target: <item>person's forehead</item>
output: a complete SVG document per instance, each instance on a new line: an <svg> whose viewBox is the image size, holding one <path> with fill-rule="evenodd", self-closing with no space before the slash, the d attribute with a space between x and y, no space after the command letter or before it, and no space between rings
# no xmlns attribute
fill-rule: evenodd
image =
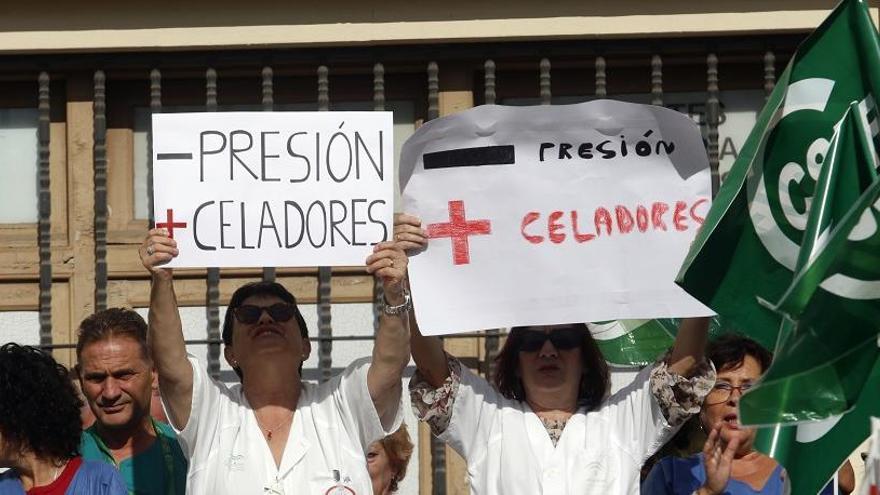
<svg viewBox="0 0 880 495"><path fill-rule="evenodd" d="M83 347L80 358L80 365L84 368L95 366L104 366L112 364L118 367L129 366L146 361L140 344L135 338L124 335L112 335L106 338L89 343Z"/></svg>
<svg viewBox="0 0 880 495"><path fill-rule="evenodd" d="M762 374L760 362L754 357L746 354L741 365L735 368L728 368L716 373L719 380L731 381L738 380L757 380Z"/></svg>
<svg viewBox="0 0 880 495"><path fill-rule="evenodd" d="M266 306L278 303L284 303L283 299L278 296L274 294L264 293L256 294L249 296L242 301L242 305L247 305Z"/></svg>

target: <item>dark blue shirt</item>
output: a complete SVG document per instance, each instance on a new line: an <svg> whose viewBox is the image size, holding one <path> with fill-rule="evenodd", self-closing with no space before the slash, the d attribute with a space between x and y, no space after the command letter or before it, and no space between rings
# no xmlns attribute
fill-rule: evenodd
<svg viewBox="0 0 880 495"><path fill-rule="evenodd" d="M702 453L686 458L666 457L654 466L646 479L642 484L641 495L690 495L701 487L705 482L706 477ZM785 487L784 472L781 464L777 466L762 489L756 491L748 484L738 480L730 479L723 493L725 495L783 495Z"/></svg>

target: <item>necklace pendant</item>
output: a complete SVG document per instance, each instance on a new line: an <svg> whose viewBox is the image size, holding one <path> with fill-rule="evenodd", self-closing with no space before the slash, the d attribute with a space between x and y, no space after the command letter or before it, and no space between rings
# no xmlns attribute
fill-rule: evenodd
<svg viewBox="0 0 880 495"><path fill-rule="evenodd" d="M272 439L272 432L273 431L269 430L267 432L267 439L270 440Z"/></svg>

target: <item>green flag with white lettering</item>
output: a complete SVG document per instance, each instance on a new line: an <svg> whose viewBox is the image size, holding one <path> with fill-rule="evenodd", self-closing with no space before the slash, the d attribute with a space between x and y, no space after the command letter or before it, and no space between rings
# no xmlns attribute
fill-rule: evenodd
<svg viewBox="0 0 880 495"><path fill-rule="evenodd" d="M679 274L678 282L690 293L777 354L763 381L740 400L741 422L767 424L833 417L820 422L760 429L755 446L777 458L787 468L794 494L811 494L819 491L853 449L868 436L868 416L880 412L876 324L880 320L874 295L880 283L877 202L877 99L880 94L880 42L864 1L844 0L800 47L785 70L713 204Z"/></svg>
<svg viewBox="0 0 880 495"><path fill-rule="evenodd" d="M860 116L875 140L878 127L876 102L880 94L880 45L865 2L860 0L844 0L800 47L783 73L716 198L678 276L678 283L691 294L770 349L775 348L782 321L781 315L759 301L777 302L791 285L819 177L835 129L852 102L856 102ZM842 274L847 275L851 267L842 267Z"/></svg>
<svg viewBox="0 0 880 495"><path fill-rule="evenodd" d="M863 386L878 357L877 336L880 331L880 213L878 198L880 187L874 161L876 154L858 114L858 108L854 105L839 124L820 173L798 261L798 271L792 284L773 308L786 316L772 365L763 376L761 383L742 398L740 405L741 421L750 424L788 423L821 419L849 410L861 394Z"/></svg>
<svg viewBox="0 0 880 495"><path fill-rule="evenodd" d="M823 419L794 426L780 426L760 429L755 446L774 457L785 466L792 481L792 493L817 493L850 454L869 434L868 416L880 414L880 355L877 338L880 333L880 179L876 178L845 215L832 219L825 230L816 218L833 209L827 186L839 162L833 151L820 176L819 193L829 207L820 212L814 205L807 233L814 241L809 247L805 242L803 262L792 284L775 308L785 314L788 331L781 338L772 364L760 383L740 399L740 418L743 424L761 424ZM847 162L837 172L852 171L864 166L864 162ZM841 123L841 144L847 134L846 123ZM838 176L837 187L847 182Z"/></svg>
<svg viewBox="0 0 880 495"><path fill-rule="evenodd" d="M785 312L788 318L795 318L790 335L783 339L776 358L762 382L740 399L740 413L743 423L819 418L824 420L759 430L756 446L776 458L788 471L793 493L817 493L852 452L870 433L869 417L880 415L880 362L876 338L880 330L880 247L880 179L875 181L806 262L777 308ZM859 298L840 298L823 287L829 280L853 285ZM863 267L862 279L840 279L839 267Z"/></svg>

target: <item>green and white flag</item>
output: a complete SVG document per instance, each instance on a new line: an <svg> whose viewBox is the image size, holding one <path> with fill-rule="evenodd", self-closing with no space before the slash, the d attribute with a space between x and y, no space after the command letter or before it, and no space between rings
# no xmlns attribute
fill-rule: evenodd
<svg viewBox="0 0 880 495"><path fill-rule="evenodd" d="M874 299L880 280L877 239L878 211L875 150L878 128L876 103L880 87L880 44L865 3L858 0L844 0L801 46L785 70L712 207L677 279L686 290L777 354L762 383L743 397L739 407L742 422L767 424L822 418L842 413L825 421L761 429L755 445L777 458L790 473L793 494L815 494L868 433L868 416L880 410L876 325L880 319Z"/></svg>
<svg viewBox="0 0 880 495"><path fill-rule="evenodd" d="M787 441L785 449L776 448L777 451L785 450L784 459L777 458L785 467L791 483L791 493L808 495L817 493L825 486L851 453L870 435L870 417L880 415L880 394L875 392L880 389L880 360L875 365L865 388L870 389L875 393L864 393L851 411L839 416L834 416L825 420L784 427L776 432L777 442Z"/></svg>
<svg viewBox="0 0 880 495"><path fill-rule="evenodd" d="M880 353L877 346L877 336L880 331L880 187L874 162L875 152L854 104L838 127L821 170L804 237L795 278L774 309L786 316L773 362L760 383L740 400L740 415L743 423L764 425L823 419L849 410L856 401Z"/></svg>
<svg viewBox="0 0 880 495"><path fill-rule="evenodd" d="M755 446L775 457L787 469L792 481L792 493L816 493L830 478L856 446L868 436L868 416L880 414L880 353L877 348L880 329L880 181L876 178L846 215L842 216L830 232L820 236L789 289L776 309L784 311L791 330L782 338L772 365L760 383L742 397L739 404L742 424L801 421L808 419L826 418L822 421L760 429ZM848 297L842 297L826 289L835 284L849 284ZM858 168L856 163L847 163L847 170ZM840 274L843 267L850 273L845 277ZM856 268L861 271L853 277Z"/></svg>
<svg viewBox="0 0 880 495"><path fill-rule="evenodd" d="M865 2L860 0L844 0L800 47L783 73L716 198L678 276L678 283L691 294L768 348L775 348L782 318L778 313L761 304L759 300L777 302L791 285L821 169L836 126L854 100L857 104L860 116L875 140L878 129L876 101L880 95L880 45ZM838 295L847 298L845 285ZM843 276L847 276L848 268L843 268Z"/></svg>
<svg viewBox="0 0 880 495"><path fill-rule="evenodd" d="M670 319L657 319L653 320L620 320L592 323L586 323L605 359L611 365L623 367L632 367L642 366L652 363L668 349L672 346L677 330L677 323Z"/></svg>
<svg viewBox="0 0 880 495"><path fill-rule="evenodd" d="M654 363L661 356L673 346L678 330L680 319L663 318L650 320L616 320L586 324L608 364L619 367L640 367ZM709 330L710 338L721 333L725 327L723 319L716 316L711 319Z"/></svg>

